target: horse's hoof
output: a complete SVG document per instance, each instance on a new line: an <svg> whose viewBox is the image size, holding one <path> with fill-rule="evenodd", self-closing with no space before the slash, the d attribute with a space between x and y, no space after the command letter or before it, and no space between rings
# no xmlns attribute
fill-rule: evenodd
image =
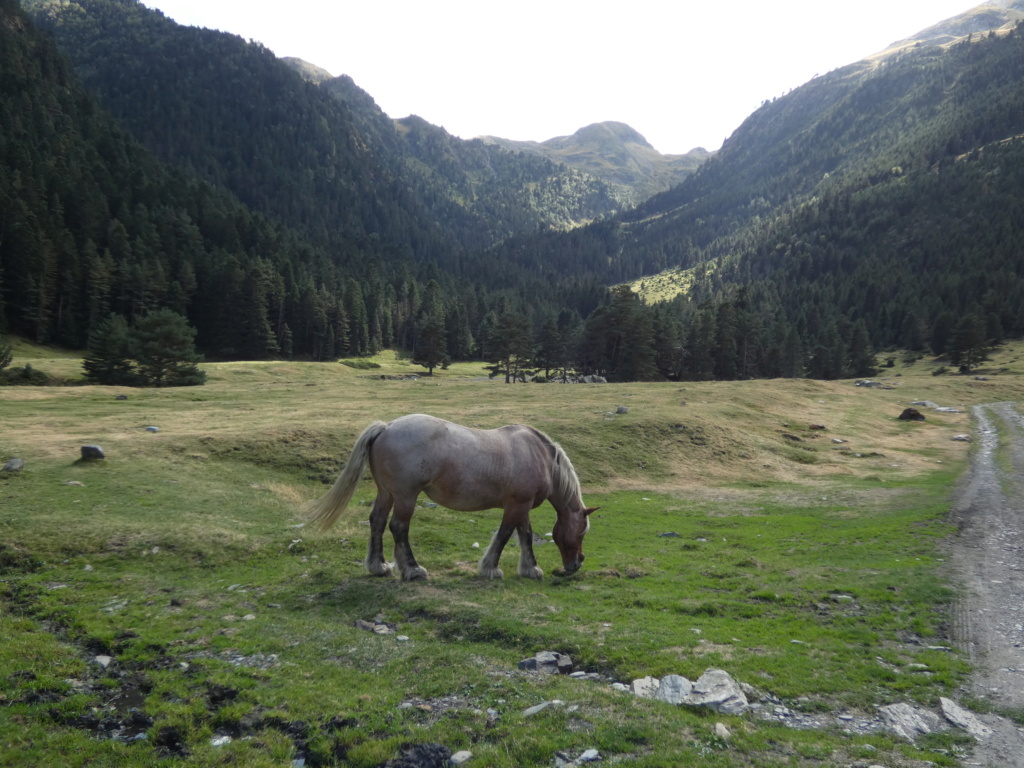
<svg viewBox="0 0 1024 768"><path fill-rule="evenodd" d="M480 576L487 579L503 579L504 575L502 569L498 567L490 568L482 568L480 570Z"/></svg>
<svg viewBox="0 0 1024 768"><path fill-rule="evenodd" d="M415 568L411 569L403 574L403 579L407 581L427 580L429 576L428 572L422 567L418 566Z"/></svg>
<svg viewBox="0 0 1024 768"><path fill-rule="evenodd" d="M391 565L385 562L384 562L371 566L367 565L367 570L371 575L379 577L390 577L393 573L393 569Z"/></svg>
<svg viewBox="0 0 1024 768"><path fill-rule="evenodd" d="M538 567L533 567L533 568L522 570L518 573L521 577L537 580L543 580L543 570Z"/></svg>

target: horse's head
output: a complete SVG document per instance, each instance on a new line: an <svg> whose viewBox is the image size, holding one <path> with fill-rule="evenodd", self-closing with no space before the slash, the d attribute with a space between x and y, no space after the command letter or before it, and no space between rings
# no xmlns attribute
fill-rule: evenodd
<svg viewBox="0 0 1024 768"><path fill-rule="evenodd" d="M599 508L583 508L581 503L576 510L572 511L559 512L558 516L553 529L553 539L559 549L562 559L565 572L570 574L576 572L581 566L585 558L582 545L584 537L589 529L589 515Z"/></svg>

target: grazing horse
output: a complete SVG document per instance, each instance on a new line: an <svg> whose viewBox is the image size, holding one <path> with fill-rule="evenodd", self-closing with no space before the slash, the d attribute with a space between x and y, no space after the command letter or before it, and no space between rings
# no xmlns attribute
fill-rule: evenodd
<svg viewBox="0 0 1024 768"><path fill-rule="evenodd" d="M374 421L361 433L344 468L328 493L309 507L309 520L323 531L332 525L346 508L368 462L378 490L370 516L370 535L366 566L371 575L388 576L393 568L384 560L382 535L393 509L389 527L395 541L394 558L403 580L427 579L427 571L416 562L408 541L409 526L420 491L447 508L468 513L501 507L504 511L502 521L478 566L482 577L502 578L499 557L513 530L518 531L520 546L519 575L540 580L543 575L534 558L530 511L549 499L558 516L552 532L566 572L576 572L584 560L582 541L589 528L589 514L597 508L585 508L577 475L564 450L543 433L529 426L511 425L491 430L472 429L427 415L413 413L390 422Z"/></svg>

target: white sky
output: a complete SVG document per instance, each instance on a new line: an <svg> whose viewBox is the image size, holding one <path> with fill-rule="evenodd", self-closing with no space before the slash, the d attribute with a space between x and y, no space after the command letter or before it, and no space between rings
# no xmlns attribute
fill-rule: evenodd
<svg viewBox="0 0 1024 768"><path fill-rule="evenodd" d="M338 75L347 73L393 118L415 114L463 138L485 135L537 141L572 133L589 123L612 120L628 123L662 153L683 153L699 145L714 150L763 100L777 97L818 75L868 56L935 23L973 7L981 0L731 0L517 0L505 3L482 0L142 0L181 24L218 29L259 41L280 56L297 56Z"/></svg>

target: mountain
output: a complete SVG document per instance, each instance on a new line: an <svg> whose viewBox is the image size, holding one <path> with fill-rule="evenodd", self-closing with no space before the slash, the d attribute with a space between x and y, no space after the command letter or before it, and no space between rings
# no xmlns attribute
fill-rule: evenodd
<svg viewBox="0 0 1024 768"><path fill-rule="evenodd" d="M683 155L663 155L653 148L643 136L626 124L618 122L602 122L586 126L570 136L557 137L541 142L507 140L492 136L481 137L481 141L517 151L536 154L581 170L616 186L624 200L634 205L681 182L714 154L698 147Z"/></svg>

